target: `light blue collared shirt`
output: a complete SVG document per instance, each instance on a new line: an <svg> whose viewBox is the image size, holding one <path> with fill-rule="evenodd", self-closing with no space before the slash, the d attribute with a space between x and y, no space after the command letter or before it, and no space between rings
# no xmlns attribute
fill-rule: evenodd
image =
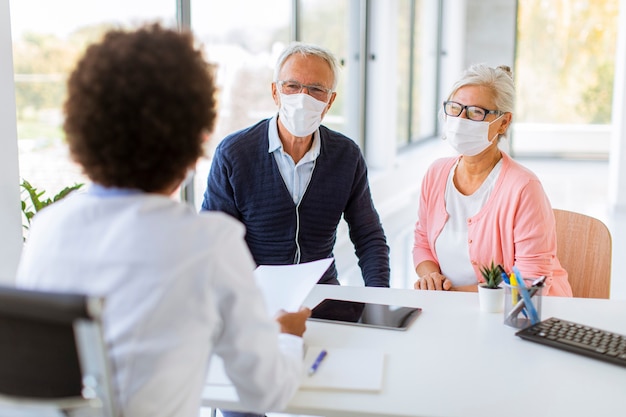
<svg viewBox="0 0 626 417"><path fill-rule="evenodd" d="M313 141L310 149L296 165L290 155L284 151L283 146L278 134L277 120L278 116L277 113L269 122L268 134L269 144L268 152L273 153L280 172L286 186L296 205L300 202L305 192L312 175L316 160L320 153L321 148L318 128L313 134Z"/></svg>

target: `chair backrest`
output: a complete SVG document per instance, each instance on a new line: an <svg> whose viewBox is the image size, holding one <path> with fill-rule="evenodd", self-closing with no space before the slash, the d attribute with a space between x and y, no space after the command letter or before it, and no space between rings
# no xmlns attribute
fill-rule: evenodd
<svg viewBox="0 0 626 417"><path fill-rule="evenodd" d="M76 414L92 416L117 417L109 363L102 333L100 316L104 300L77 294L57 293L27 290L0 286L0 405L7 407L47 406L56 408L68 415Z"/></svg>
<svg viewBox="0 0 626 417"><path fill-rule="evenodd" d="M610 232L604 223L597 219L583 214L565 210L554 209L557 235L557 257L567 272L574 297L595 298L609 298L611 269L612 243Z"/></svg>

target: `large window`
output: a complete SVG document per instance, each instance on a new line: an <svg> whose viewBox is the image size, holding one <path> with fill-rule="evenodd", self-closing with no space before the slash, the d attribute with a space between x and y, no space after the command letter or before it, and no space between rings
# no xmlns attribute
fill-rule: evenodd
<svg viewBox="0 0 626 417"><path fill-rule="evenodd" d="M220 90L218 122L209 146L207 157L198 162L194 186L194 198L196 207L200 208L211 161L211 156L215 146L227 135L273 115L277 109L271 95L271 84L273 80L274 65L280 53L291 40L291 17L292 9L290 0L266 0L261 2L246 0L231 0L227 2L200 0L191 0L191 28L204 45L207 59L217 66L217 82Z"/></svg>
<svg viewBox="0 0 626 417"><path fill-rule="evenodd" d="M275 114L276 108L271 96L271 85L276 57L289 42L296 39L328 47L338 58L342 67L335 102L324 122L327 126L344 133L363 146L365 105L375 109L381 102L366 103L364 89L367 67L363 61L368 23L380 17L372 15L365 17L367 3L357 0L232 0L225 2L214 0L150 0L94 2L75 0L12 0L11 5L21 177L50 196L69 185L88 181L68 156L62 129L62 110L67 76L88 44L99 39L106 30L115 27L135 27L143 23L158 21L169 27L187 22L205 49L207 59L216 64L219 93L219 115L213 138L208 147L207 157L199 162L194 183L188 190L198 208L201 201L214 147L226 135ZM398 137L383 138L402 146L433 135L436 129L439 1L413 0L398 0L387 3L397 14L397 23L394 27L398 35L397 75L381 81L389 85L390 99L398 101L399 114L397 127ZM177 22L177 3L188 6L190 21Z"/></svg>
<svg viewBox="0 0 626 417"><path fill-rule="evenodd" d="M324 119L324 125L335 130L346 133L346 121L345 108L347 96L347 75L350 69L348 66L355 62L348 57L348 38L350 34L349 0L301 0L299 14L299 36L301 41L316 44L324 47L333 52L340 62L342 68L337 89L337 95L332 107ZM359 138L353 138L357 143Z"/></svg>
<svg viewBox="0 0 626 417"><path fill-rule="evenodd" d="M40 191L45 191L44 197L51 197L66 186L88 181L69 157L62 128L62 106L65 99L65 83L70 72L88 44L100 38L108 28L133 26L146 22L160 21L164 25L175 26L175 3L171 0L147 0L139 1L111 0L104 2L91 2L71 0L16 0L10 2L16 101L20 176Z"/></svg>
<svg viewBox="0 0 626 417"><path fill-rule="evenodd" d="M262 2L243 0L231 0L227 2L200 0L191 0L191 27L197 37L203 42L208 60L217 65L217 82L220 88L218 124L214 133L214 142L218 142L226 135L272 115L277 110L271 95L271 85L275 61L281 51L290 40L290 17L291 9L290 0L266 0Z"/></svg>
<svg viewBox="0 0 626 417"><path fill-rule="evenodd" d="M515 120L514 150L562 153L606 154L608 150L608 125L611 121L611 113L617 31L617 23L619 0L562 0L556 1L534 0L520 0L518 4L518 25L516 67L517 98Z"/></svg>
<svg viewBox="0 0 626 417"><path fill-rule="evenodd" d="M226 3L214 1L196 0L191 3L192 19L192 29L203 42L209 59L217 65L220 91L220 110L218 123L211 142L207 158L198 163L194 188L195 205L199 207L210 167L212 149L228 134L251 125L266 117L270 117L278 110L271 96L271 85L275 63L280 52L295 39L324 46L333 52L342 64L346 63L346 45L348 34L347 0L327 0L299 1L298 20L291 0L275 0L260 2L245 0L230 1ZM324 124L333 129L345 132L345 86L340 75L336 99L330 112L325 117Z"/></svg>
<svg viewBox="0 0 626 417"><path fill-rule="evenodd" d="M439 46L439 1L425 0L398 0L398 23L397 27L398 51L397 61L398 69L398 75L395 85L397 90L398 108L397 131L397 142L400 146L434 136L436 131L436 115L438 107L437 96L437 82Z"/></svg>
<svg viewBox="0 0 626 417"><path fill-rule="evenodd" d="M611 122L611 105L617 32L618 0L576 0L558 1L524 0L519 2L518 14L517 69L518 100L516 118L522 122L594 124L606 124Z"/></svg>

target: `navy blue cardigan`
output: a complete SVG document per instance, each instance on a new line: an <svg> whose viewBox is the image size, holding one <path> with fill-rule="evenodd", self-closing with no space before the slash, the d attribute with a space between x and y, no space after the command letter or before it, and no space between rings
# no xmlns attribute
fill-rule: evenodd
<svg viewBox="0 0 626 417"><path fill-rule="evenodd" d="M323 126L320 127L321 149L315 165L309 185L299 205L295 205L285 185L273 155L268 152L268 125L270 118L248 128L230 135L219 144L214 155L202 206L202 210L219 210L234 216L246 226L246 241L257 265L289 265L295 262L297 249L296 238L300 247L300 263L333 257L337 226L343 215L349 227L349 233L352 240L366 286L388 287L390 271L389 264L389 249L379 218L371 198L365 161L358 146L348 138ZM337 284L337 272L334 263L319 282Z"/></svg>

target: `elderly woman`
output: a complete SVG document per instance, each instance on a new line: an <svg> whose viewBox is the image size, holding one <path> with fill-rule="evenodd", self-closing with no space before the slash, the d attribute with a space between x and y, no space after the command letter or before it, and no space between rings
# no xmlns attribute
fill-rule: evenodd
<svg viewBox="0 0 626 417"><path fill-rule="evenodd" d="M461 155L435 161L429 168L422 182L420 202L414 236L413 259L418 278L414 285L415 289L474 291L483 279L479 269L483 265L500 264L509 272L515 264L524 277L546 276L544 295L571 296L572 292L565 272L556 256L556 242L555 221L550 203L537 177L498 148L498 142L510 126L514 107L514 84L510 68L503 66L492 68L481 64L471 66L456 83L443 106L445 116L444 139Z"/></svg>

